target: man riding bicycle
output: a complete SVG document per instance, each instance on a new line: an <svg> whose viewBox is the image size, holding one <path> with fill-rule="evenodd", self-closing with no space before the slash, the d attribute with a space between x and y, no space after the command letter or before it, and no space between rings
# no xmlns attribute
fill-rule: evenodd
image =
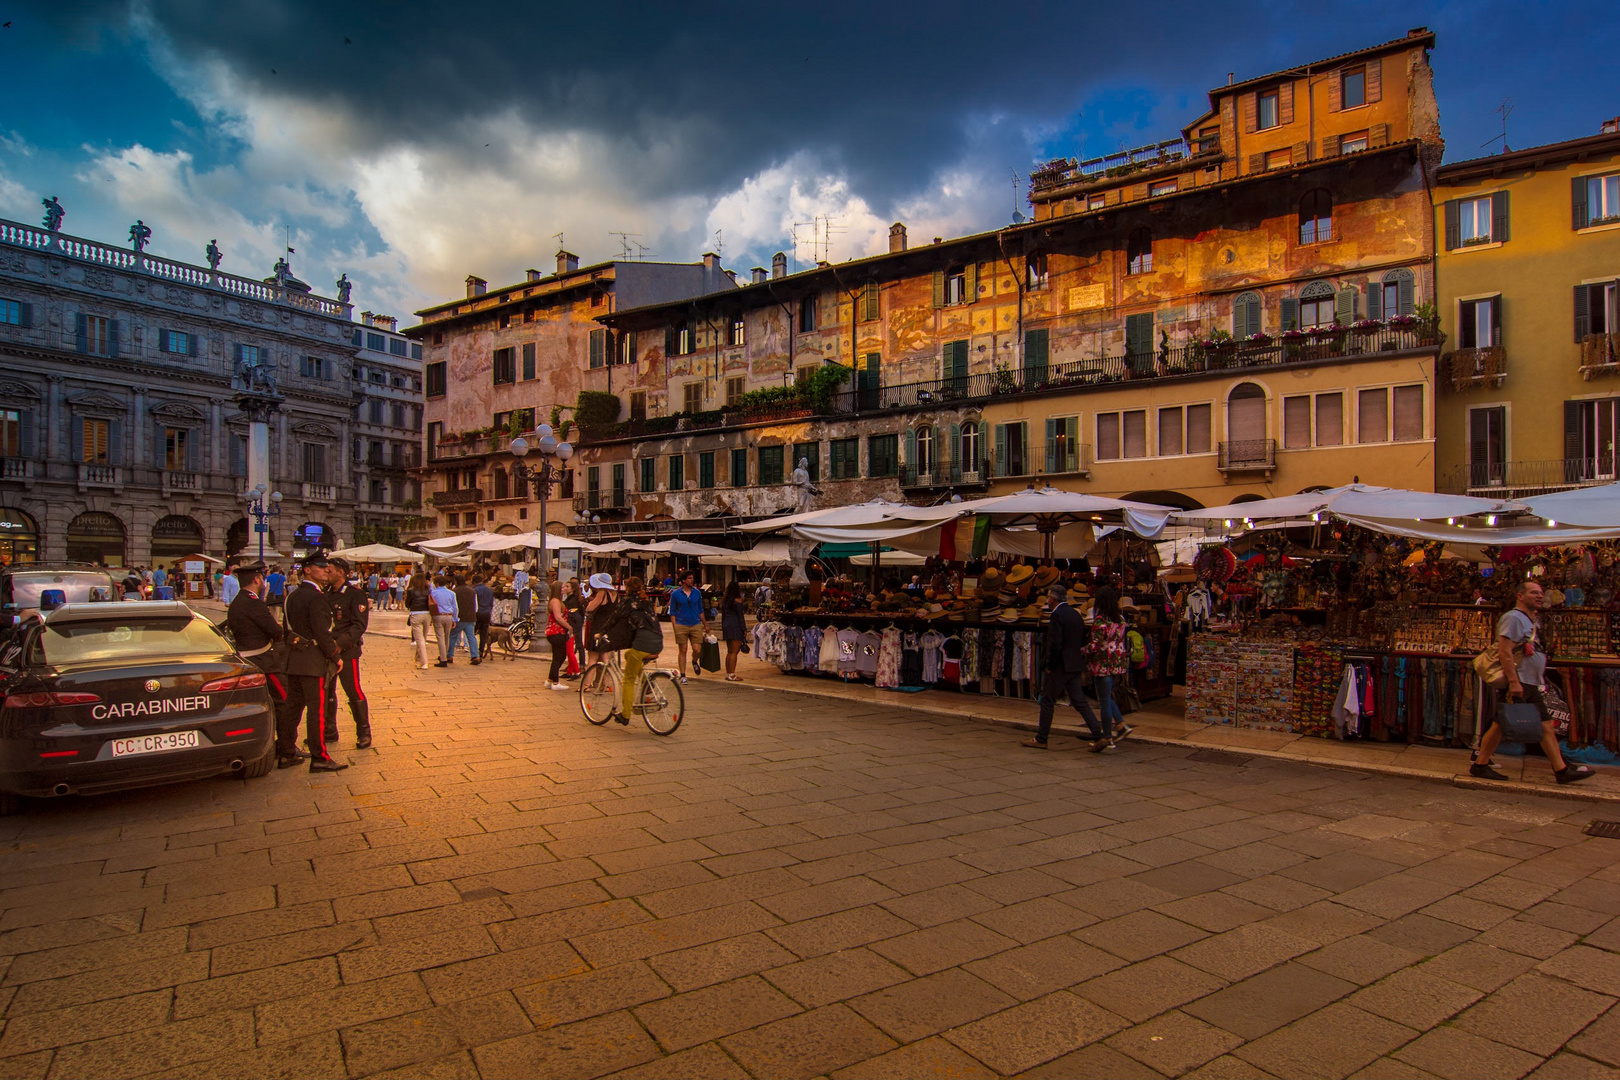
<svg viewBox="0 0 1620 1080"><path fill-rule="evenodd" d="M615 717L621 724L628 724L633 711L634 698L645 662L657 658L663 647L663 632L646 595L644 581L639 577L630 577L623 582L623 597L612 608L600 625L595 627L596 637L592 647L603 650L623 650L622 708Z"/></svg>

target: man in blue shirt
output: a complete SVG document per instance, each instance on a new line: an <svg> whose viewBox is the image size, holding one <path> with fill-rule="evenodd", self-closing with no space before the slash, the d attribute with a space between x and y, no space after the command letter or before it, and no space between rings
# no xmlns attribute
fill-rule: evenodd
<svg viewBox="0 0 1620 1080"><path fill-rule="evenodd" d="M161 566L156 566L153 571L153 585L161 588L167 584L167 575Z"/></svg>
<svg viewBox="0 0 1620 1080"><path fill-rule="evenodd" d="M224 576L220 586L219 595L220 600L228 607L238 594L240 590L240 580L235 572Z"/></svg>
<svg viewBox="0 0 1620 1080"><path fill-rule="evenodd" d="M449 667L454 633L458 620L457 600L448 580L442 576L434 580L434 586L430 591L430 602L433 615L432 620L439 652L438 667Z"/></svg>
<svg viewBox="0 0 1620 1080"><path fill-rule="evenodd" d="M475 625L479 655L487 655L489 629L492 618L495 595L489 583L491 578L479 578L473 589L475 600Z"/></svg>
<svg viewBox="0 0 1620 1080"><path fill-rule="evenodd" d="M280 606L283 602L286 578L279 566L275 564L266 578L266 603L272 606Z"/></svg>
<svg viewBox="0 0 1620 1080"><path fill-rule="evenodd" d="M703 594L695 587L693 571L683 569L679 576L681 585L670 593L669 605L674 638L678 648L679 658L680 682L686 683L687 652L690 645L692 656L692 675L700 674L699 657L703 639L708 630Z"/></svg>

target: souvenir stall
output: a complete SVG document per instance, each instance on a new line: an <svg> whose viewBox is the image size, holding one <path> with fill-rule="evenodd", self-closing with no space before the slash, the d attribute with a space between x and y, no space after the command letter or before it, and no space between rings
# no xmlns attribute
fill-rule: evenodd
<svg viewBox="0 0 1620 1080"><path fill-rule="evenodd" d="M1040 660L1044 647L1045 597L1054 584L1066 585L1071 604L1088 611L1100 583L1119 584L1118 566L1095 570L1086 556L1095 548L1098 527L1129 530L1136 536L1157 536L1171 509L1051 490L925 508L873 503L745 526L750 531L783 531L804 542L870 546L871 578L864 582L813 572L807 582L776 586L772 604L754 630L754 654L791 672L848 680L865 679L879 687L903 691L933 689L1030 699L1038 695ZM1162 637L1151 630L1144 634L1137 680L1150 697L1168 692ZM884 573L890 558L905 559L895 574ZM915 590L899 585L915 574L920 580ZM1156 589L1148 569L1143 595ZM1136 612L1146 630L1147 611Z"/></svg>
<svg viewBox="0 0 1620 1080"><path fill-rule="evenodd" d="M1465 747L1473 743L1493 704L1473 672L1473 657L1494 646L1496 618L1511 606L1517 583L1530 577L1543 582L1549 604L1542 617L1552 682L1568 701L1573 718L1564 737L1573 748L1600 744L1617 751L1616 718L1620 700L1620 517L1601 519L1605 501L1620 506L1612 488L1511 502L1356 487L1311 495L1178 515L1178 521L1250 525L1292 518L1297 527L1243 535L1200 551L1177 605L1188 631L1186 719L1336 738Z"/></svg>

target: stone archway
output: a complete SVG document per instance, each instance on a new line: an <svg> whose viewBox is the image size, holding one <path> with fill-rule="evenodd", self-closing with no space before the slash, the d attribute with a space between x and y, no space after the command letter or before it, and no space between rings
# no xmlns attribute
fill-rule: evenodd
<svg viewBox="0 0 1620 1080"><path fill-rule="evenodd" d="M127 537L123 522L112 514L100 511L88 511L73 518L66 531L68 561L95 563L119 568L125 564Z"/></svg>
<svg viewBox="0 0 1620 1080"><path fill-rule="evenodd" d="M193 518L183 515L168 515L155 522L151 533L151 560L154 565L166 565L184 556L204 553L205 539L202 527Z"/></svg>
<svg viewBox="0 0 1620 1080"><path fill-rule="evenodd" d="M31 563L38 561L40 540L38 524L31 515L15 507L0 507L0 566L8 566L14 563Z"/></svg>

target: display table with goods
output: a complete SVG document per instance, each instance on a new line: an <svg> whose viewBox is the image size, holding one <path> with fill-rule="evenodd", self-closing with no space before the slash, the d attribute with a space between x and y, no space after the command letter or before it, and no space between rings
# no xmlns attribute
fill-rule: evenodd
<svg viewBox="0 0 1620 1080"><path fill-rule="evenodd" d="M1550 684L1569 702L1572 721L1559 735L1570 747L1620 750L1620 606L1614 602L1620 577L1620 546L1608 540L1577 547L1484 550L1489 564L1451 557L1443 544L1418 542L1338 525L1323 548L1287 553L1280 534L1243 558L1226 549L1202 563L1195 591L1209 596L1209 613L1189 638L1186 720L1327 737L1457 747L1471 746L1496 704L1475 673L1473 658L1495 644L1495 620L1512 605L1516 583L1530 578L1542 582L1548 603L1541 620Z"/></svg>

